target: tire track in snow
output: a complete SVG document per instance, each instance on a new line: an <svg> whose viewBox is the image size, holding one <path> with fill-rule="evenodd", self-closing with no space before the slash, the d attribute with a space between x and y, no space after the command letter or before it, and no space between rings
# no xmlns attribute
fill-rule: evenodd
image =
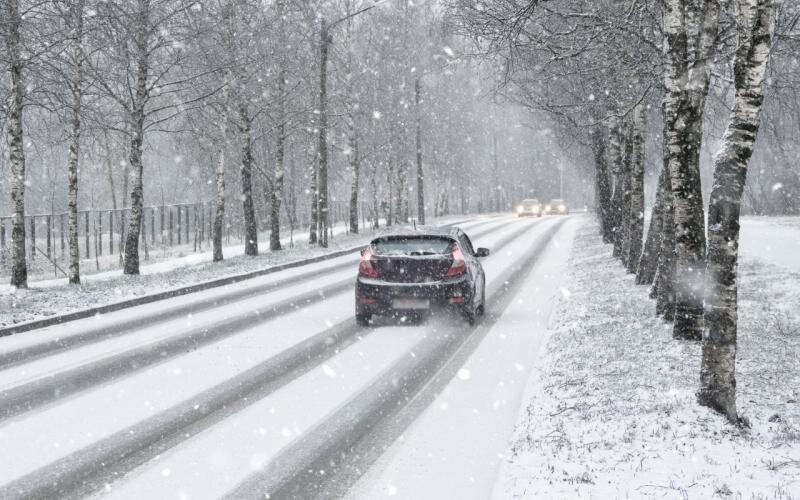
<svg viewBox="0 0 800 500"><path fill-rule="evenodd" d="M203 325L181 334L163 339L82 365L45 376L0 392L0 422L23 414L73 395L100 384L115 380L171 359L188 351L198 349L233 336L245 329L322 301L329 297L346 291L353 286L354 278L348 278L320 289L292 297L260 308L254 309L245 314L223 319L211 324ZM508 227L509 222L474 234L475 238L486 236ZM252 289L242 293L233 292L229 294L243 300L258 295ZM334 273L327 270L324 274L305 275L298 283L315 280L325 275ZM340 271L345 268L354 268L353 262L335 266ZM274 284L257 289L267 288L273 292L278 290ZM220 305L229 305L236 301L230 300ZM82 346L87 343L79 343L70 347ZM63 352L64 348L57 348L55 352ZM293 277L283 282L295 281ZM43 357L36 354L35 359ZM192 308L193 313L199 312Z"/></svg>
<svg viewBox="0 0 800 500"><path fill-rule="evenodd" d="M491 304L485 319L464 333L453 327L446 335L436 335L423 339L413 348L414 356L407 356L385 370L384 374L335 412L276 456L259 472L252 475L225 496L229 499L254 498L330 498L340 496L361 476L377 454L390 445L393 439L380 436L380 429L389 424L407 426L427 405L413 405L416 399L425 395L437 380L450 380L446 374L458 369L465 358L480 342L508 305L536 262L551 242L553 237L567 220L563 219L557 222L537 239L532 250L505 270L491 294ZM401 415L407 408L416 409L411 414Z"/></svg>
<svg viewBox="0 0 800 500"><path fill-rule="evenodd" d="M231 290L222 294L127 320L110 325L97 327L90 327L87 331L0 353L0 367L6 369L69 350L140 331L145 328L190 314L196 314L214 308L224 306L259 295L270 293L289 286L293 286L344 270L353 266L352 261L325 267L321 270L313 270L294 276L266 283L259 286ZM492 218L469 225L470 230L503 220ZM462 221L441 225L445 227L459 225ZM477 237L492 232L492 230L475 233ZM232 284L247 283L246 279ZM263 276L257 276L249 279L257 279Z"/></svg>
<svg viewBox="0 0 800 500"><path fill-rule="evenodd" d="M109 483L161 453L264 397L324 362L338 352L372 331L372 327L359 328L352 319L323 331L268 359L246 371L145 420L113 434L0 487L0 499L29 498L80 498L102 489ZM493 246L497 253L536 225L537 221L518 228L503 237ZM473 235L476 239L509 227L511 222ZM352 287L354 280L347 280L347 285Z"/></svg>

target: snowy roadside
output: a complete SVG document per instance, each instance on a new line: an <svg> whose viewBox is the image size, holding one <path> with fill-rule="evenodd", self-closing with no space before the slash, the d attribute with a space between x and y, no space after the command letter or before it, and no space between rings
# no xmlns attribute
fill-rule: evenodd
<svg viewBox="0 0 800 500"><path fill-rule="evenodd" d="M82 284L76 287L68 285L65 279L32 282L27 290L18 290L5 284L0 287L0 327L90 308L222 278L249 273L285 263L311 258L364 244L372 237L373 231L359 234L342 234L330 240L328 249L311 246L295 237L295 247L272 253L263 247L258 257L246 257L231 247L225 247L226 259L219 263L212 263L210 252L164 260L153 264L143 265L139 276L125 276L118 270L82 276ZM464 219L463 216L437 219L435 223L439 224Z"/></svg>
<svg viewBox="0 0 800 500"><path fill-rule="evenodd" d="M582 227L574 241L565 293L560 297L548 342L532 378L511 445L511 453L500 474L494 493L495 498L620 498L656 496L670 498L800 498L800 310L800 273L745 256L740 267L740 335L737 371L740 411L752 422L752 429L743 432L726 424L724 419L697 405L694 394L698 385L700 345L672 340L670 328L653 316L653 305L646 287L636 286L602 242L594 223Z"/></svg>

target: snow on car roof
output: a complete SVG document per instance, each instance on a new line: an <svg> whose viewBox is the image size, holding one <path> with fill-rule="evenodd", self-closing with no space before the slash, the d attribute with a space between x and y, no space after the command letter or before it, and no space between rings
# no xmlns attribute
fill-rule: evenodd
<svg viewBox="0 0 800 500"><path fill-rule="evenodd" d="M457 227L415 226L394 226L381 229L373 240L383 239L393 237L414 236L416 237L429 235L432 236L439 236L456 237L459 230Z"/></svg>

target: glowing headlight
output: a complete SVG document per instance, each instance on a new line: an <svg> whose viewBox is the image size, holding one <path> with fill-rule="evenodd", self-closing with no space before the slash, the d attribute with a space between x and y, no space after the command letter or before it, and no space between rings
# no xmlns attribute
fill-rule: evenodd
<svg viewBox="0 0 800 500"><path fill-rule="evenodd" d="M550 205L546 205L545 210L545 211L549 211L551 210L551 206Z"/></svg>
<svg viewBox="0 0 800 500"><path fill-rule="evenodd" d="M557 208L559 208L559 211L564 212L566 210L566 206L565 205L561 205Z"/></svg>
<svg viewBox="0 0 800 500"><path fill-rule="evenodd" d="M524 207L520 205L520 206L517 207L517 212L520 213L524 211Z"/></svg>
<svg viewBox="0 0 800 500"><path fill-rule="evenodd" d="M533 208L532 206L532 212L534 213L538 213L540 209L539 208L538 206L534 206Z"/></svg>

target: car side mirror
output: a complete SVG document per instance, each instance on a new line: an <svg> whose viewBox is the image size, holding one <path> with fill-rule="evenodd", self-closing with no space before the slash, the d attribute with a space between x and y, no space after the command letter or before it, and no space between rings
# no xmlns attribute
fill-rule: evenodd
<svg viewBox="0 0 800 500"><path fill-rule="evenodd" d="M476 252L476 256L479 258L486 257L490 255L490 250L487 248L478 248Z"/></svg>

